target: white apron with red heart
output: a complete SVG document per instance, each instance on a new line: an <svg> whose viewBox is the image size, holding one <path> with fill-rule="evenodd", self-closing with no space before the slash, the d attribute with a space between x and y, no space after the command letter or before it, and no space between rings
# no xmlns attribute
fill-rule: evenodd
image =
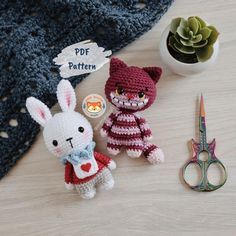
<svg viewBox="0 0 236 236"><path fill-rule="evenodd" d="M73 165L76 176L80 179L82 179L90 176L96 174L98 170L98 166L96 161L94 157L88 160L84 160L76 165Z"/></svg>

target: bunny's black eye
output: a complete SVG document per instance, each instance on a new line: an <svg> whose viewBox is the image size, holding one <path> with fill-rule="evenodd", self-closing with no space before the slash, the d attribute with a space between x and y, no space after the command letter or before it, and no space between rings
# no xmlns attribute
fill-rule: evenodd
<svg viewBox="0 0 236 236"><path fill-rule="evenodd" d="M84 128L80 126L78 129L79 132L82 133L84 132Z"/></svg>
<svg viewBox="0 0 236 236"><path fill-rule="evenodd" d="M55 146L59 145L58 144L57 140L53 140L52 144Z"/></svg>

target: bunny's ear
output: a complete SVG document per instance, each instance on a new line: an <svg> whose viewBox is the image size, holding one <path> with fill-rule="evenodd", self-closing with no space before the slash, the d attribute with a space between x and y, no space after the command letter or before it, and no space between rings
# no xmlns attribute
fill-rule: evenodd
<svg viewBox="0 0 236 236"><path fill-rule="evenodd" d="M150 77L151 77L155 84L159 81L160 78L162 73L162 69L159 67L143 67L145 68L141 68L147 73L148 73Z"/></svg>
<svg viewBox="0 0 236 236"><path fill-rule="evenodd" d="M123 61L117 58L111 58L110 63L110 75L111 75L117 71L118 70L122 68L126 68L127 66Z"/></svg>
<svg viewBox="0 0 236 236"><path fill-rule="evenodd" d="M44 103L37 99L33 97L29 97L28 99L27 97L26 104L27 110L28 110L32 118L38 123L42 126L44 127L47 121L51 119L52 116L50 111L49 109Z"/></svg>
<svg viewBox="0 0 236 236"><path fill-rule="evenodd" d="M63 112L64 111L70 111L75 109L76 105L76 96L73 88L71 84L68 80L63 80L65 79L61 80L57 87L57 98L60 106Z"/></svg>

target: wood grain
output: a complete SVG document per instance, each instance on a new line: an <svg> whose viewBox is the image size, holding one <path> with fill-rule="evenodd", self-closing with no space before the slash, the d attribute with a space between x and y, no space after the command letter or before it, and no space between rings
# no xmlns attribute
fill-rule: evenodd
<svg viewBox="0 0 236 236"><path fill-rule="evenodd" d="M152 107L143 113L151 125L154 135L154 142L164 149L166 157L166 162L159 166L151 166L143 159L131 160L123 153L113 159L117 160L118 169L113 172L116 183L114 190L107 192L99 192L94 200L88 201L79 199L76 193L65 191L63 183L63 167L55 157L51 156L45 148L41 133L31 149L13 169L0 183L0 235L51 235L116 235L236 235L236 151L235 147L236 133L236 70L235 62L236 48L235 18L236 12L236 4L234 0L222 1L183 0L175 2L171 8L156 26L150 31L115 55L131 65L143 66L156 65L163 66L164 74L158 86L158 99ZM186 17L193 15L198 15L215 25L221 33L220 38L220 55L215 65L204 73L185 78L173 74L165 68L160 59L158 45L161 33L173 17L180 16ZM201 92L205 95L208 130L208 139L216 138L217 143L216 152L218 156L227 167L229 177L225 186L217 191L210 193L197 193L190 190L185 187L179 177L181 167L191 155L188 141L195 136L197 126L196 121L196 105L197 97ZM104 84L108 75L108 64L100 70L91 75L76 88L77 96L80 109L82 100L87 95L94 92L103 95ZM98 150L106 153L105 143L98 133L100 119L92 119L92 123L95 128L95 138ZM53 111L59 111L59 106L54 106Z"/></svg>

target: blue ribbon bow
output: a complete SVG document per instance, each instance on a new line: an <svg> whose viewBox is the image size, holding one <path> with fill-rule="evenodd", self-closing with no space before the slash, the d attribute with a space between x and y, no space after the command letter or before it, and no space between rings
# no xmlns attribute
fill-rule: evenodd
<svg viewBox="0 0 236 236"><path fill-rule="evenodd" d="M63 156L60 158L62 163L64 164L68 161L69 162L73 165L77 165L82 163L85 160L89 160L93 158L94 156L94 148L96 144L94 141L92 141L84 148L86 149L80 150L76 150L72 151L69 155Z"/></svg>

